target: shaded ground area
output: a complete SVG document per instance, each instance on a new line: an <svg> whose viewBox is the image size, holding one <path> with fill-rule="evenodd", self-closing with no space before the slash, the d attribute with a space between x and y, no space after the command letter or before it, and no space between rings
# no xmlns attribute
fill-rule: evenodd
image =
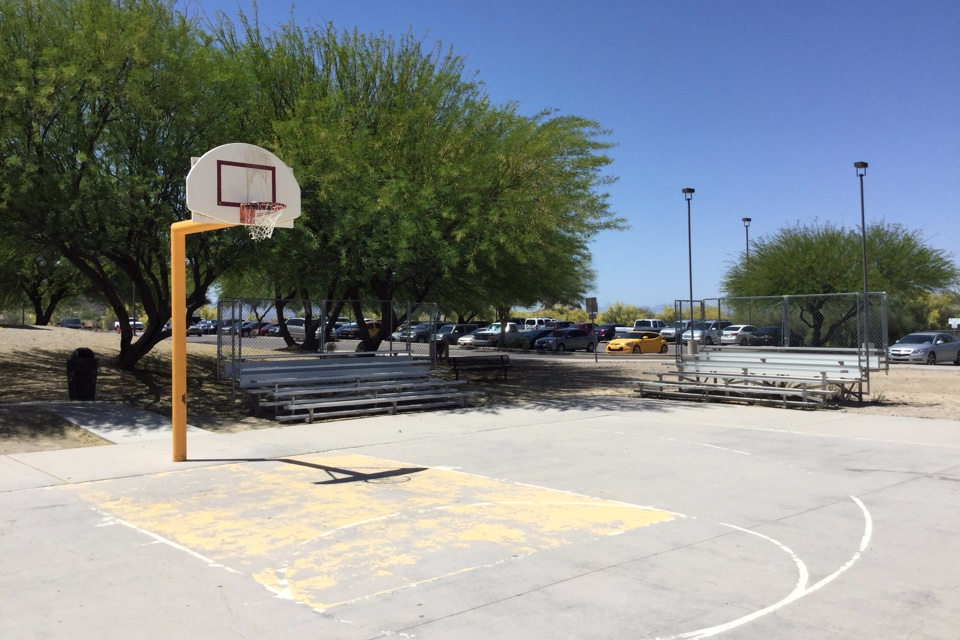
<svg viewBox="0 0 960 640"><path fill-rule="evenodd" d="M109 442L50 413L36 407L22 406L0 405L0 455L58 449L105 445Z"/></svg>
<svg viewBox="0 0 960 640"><path fill-rule="evenodd" d="M66 361L76 347L90 347L99 358L97 399L116 402L170 416L170 362L169 343L160 344L133 372L120 371L112 364L119 350L119 335L107 332L90 332L51 327L20 327L0 326L0 454L103 444L100 439L35 406L18 405L30 401L67 401ZM499 405L555 408L575 399L601 408L614 397L634 397L632 382L652 376L651 372L670 370L673 361L650 355L599 360L568 357L512 357L512 367L505 381L496 372L478 372L466 374L471 389L484 391L487 397L474 404L490 407ZM947 365L931 367L893 365L889 374L875 373L871 382L872 394L868 403L848 402L838 408L844 411L884 415L955 419L960 415L960 400L956 391L960 368ZM216 379L216 345L193 343L188 344L189 424L219 433L277 426L275 421L250 415L232 396L230 384Z"/></svg>

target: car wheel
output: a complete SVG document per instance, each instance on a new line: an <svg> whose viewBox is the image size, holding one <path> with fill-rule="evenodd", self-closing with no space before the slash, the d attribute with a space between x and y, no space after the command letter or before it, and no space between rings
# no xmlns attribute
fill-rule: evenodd
<svg viewBox="0 0 960 640"><path fill-rule="evenodd" d="M746 338L742 338L739 344L742 346L746 346L747 344L747 340Z"/></svg>
<svg viewBox="0 0 960 640"><path fill-rule="evenodd" d="M422 337L418 337L416 340L417 343L425 343L426 341L426 339Z"/></svg>
<svg viewBox="0 0 960 640"><path fill-rule="evenodd" d="M634 354L641 354L642 352L641 348L639 345L635 345L632 350L633 355Z"/></svg>
<svg viewBox="0 0 960 640"><path fill-rule="evenodd" d="M704 339L704 343L707 345L712 345L713 343L712 337L708 336Z"/></svg>
<svg viewBox="0 0 960 640"><path fill-rule="evenodd" d="M556 347L556 351L559 352L564 352L566 348L564 344L562 343L558 343Z"/></svg>
<svg viewBox="0 0 960 640"><path fill-rule="evenodd" d="M926 364L931 365L935 365L936 363L936 356L934 352L930 352L932 353L929 353L926 360Z"/></svg>
<svg viewBox="0 0 960 640"><path fill-rule="evenodd" d="M596 345L592 343L589 343L586 348L587 353L591 353L595 351Z"/></svg>
<svg viewBox="0 0 960 640"><path fill-rule="evenodd" d="M956 359L954 360L954 364L956 365L960 365L960 351L958 351Z"/></svg>
<svg viewBox="0 0 960 640"><path fill-rule="evenodd" d="M660 353L662 354L666 354L668 351L668 346L665 344L663 344L660 349Z"/></svg>

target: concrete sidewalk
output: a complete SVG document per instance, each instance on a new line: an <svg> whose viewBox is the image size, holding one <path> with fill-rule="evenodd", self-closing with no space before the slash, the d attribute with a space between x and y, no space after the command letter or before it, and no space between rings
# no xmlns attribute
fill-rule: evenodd
<svg viewBox="0 0 960 640"><path fill-rule="evenodd" d="M960 430L957 422L872 417L853 414L601 398L572 403L385 416L226 434L188 433L188 462L174 463L163 421L113 407L58 407L74 419L96 424L124 444L0 457L0 500L3 506L0 636L12 638L276 638L305 633L306 637L529 638L955 638L960 617L960 540Z"/></svg>
<svg viewBox="0 0 960 640"><path fill-rule="evenodd" d="M170 417L115 402L93 401L63 401L61 402L27 402L22 404L38 406L115 444L152 440L164 440L169 441L172 436L172 426ZM188 437L209 434L208 432L188 424L187 429Z"/></svg>

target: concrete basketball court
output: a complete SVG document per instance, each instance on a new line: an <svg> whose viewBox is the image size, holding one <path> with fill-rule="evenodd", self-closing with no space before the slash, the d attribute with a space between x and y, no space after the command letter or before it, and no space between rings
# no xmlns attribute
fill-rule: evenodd
<svg viewBox="0 0 960 640"><path fill-rule="evenodd" d="M123 445L11 455L0 458L2 588L0 638L112 638L449 638L798 639L907 638L918 640L960 638L960 422L878 417L844 413L600 398L566 404L408 414L226 434L189 433L187 462L171 463L170 438L153 424L103 406L102 415L150 426L144 439L121 428ZM73 415L95 424L97 402Z"/></svg>

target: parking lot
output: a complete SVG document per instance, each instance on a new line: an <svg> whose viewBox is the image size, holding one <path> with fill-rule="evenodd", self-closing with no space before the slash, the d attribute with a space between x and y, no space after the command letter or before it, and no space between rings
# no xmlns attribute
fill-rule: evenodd
<svg viewBox="0 0 960 640"><path fill-rule="evenodd" d="M278 336L258 336L240 338L246 353L250 353L260 349L267 350L274 350L283 346L283 339ZM587 353L583 350L563 353L511 350L511 358L537 357L542 358L557 358L594 359L594 353ZM607 343L603 342L595 353L597 358L635 358L652 359L668 357L675 358L676 344L668 344L668 354L646 354L636 356L631 354L608 354L603 350ZM429 350L429 344L385 341L379 346L382 351L398 349L403 350L409 347L412 352L427 354ZM353 352L361 342L357 340L339 340L333 343L336 351ZM470 348L451 346L450 355L464 355L483 352L486 347ZM217 335L205 335L203 336L188 336L188 342L217 344ZM223 336L227 345L232 336Z"/></svg>

